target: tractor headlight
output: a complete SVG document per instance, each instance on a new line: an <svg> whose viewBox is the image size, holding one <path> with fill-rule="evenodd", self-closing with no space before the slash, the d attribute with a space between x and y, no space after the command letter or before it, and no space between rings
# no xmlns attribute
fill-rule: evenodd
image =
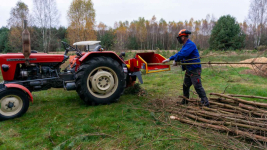
<svg viewBox="0 0 267 150"><path fill-rule="evenodd" d="M9 70L9 65L3 64L2 67L3 71L5 72Z"/></svg>

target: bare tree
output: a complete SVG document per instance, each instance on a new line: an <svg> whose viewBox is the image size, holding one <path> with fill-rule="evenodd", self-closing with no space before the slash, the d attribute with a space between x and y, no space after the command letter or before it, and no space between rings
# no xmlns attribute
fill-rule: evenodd
<svg viewBox="0 0 267 150"><path fill-rule="evenodd" d="M29 11L28 6L24 3L20 1L19 1L13 9L12 7L10 14L10 18L8 20L8 26L10 27L17 26L23 28L23 23L25 19L26 21L29 17Z"/></svg>
<svg viewBox="0 0 267 150"><path fill-rule="evenodd" d="M21 35L21 34L23 30L23 24L24 20L29 20L30 18L28 6L24 3L20 1L19 0L16 4L16 6L11 9L10 13L10 17L8 20L8 25L10 29L9 36L9 42L13 52L16 52L21 51L22 46ZM29 26L31 25L31 21L29 21ZM32 29L28 29L30 30L31 33L32 31Z"/></svg>
<svg viewBox="0 0 267 150"><path fill-rule="evenodd" d="M41 28L42 39L43 47L43 51L47 53L48 52L50 51L50 43L52 38L55 33L52 33L51 30L53 27L57 27L57 26L59 23L59 19L60 15L57 8L55 0L33 0L34 8L34 17L35 25Z"/></svg>
<svg viewBox="0 0 267 150"><path fill-rule="evenodd" d="M263 28L265 27L267 19L267 0L251 0L250 8L248 17L249 23L253 25L254 37L255 35L254 39L255 39L254 43L256 47L259 46L261 38L263 32Z"/></svg>

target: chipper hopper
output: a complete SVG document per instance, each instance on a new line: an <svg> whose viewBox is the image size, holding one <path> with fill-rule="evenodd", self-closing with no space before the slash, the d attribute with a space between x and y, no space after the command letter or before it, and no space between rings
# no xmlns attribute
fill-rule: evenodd
<svg viewBox="0 0 267 150"><path fill-rule="evenodd" d="M140 69L145 69L147 73L152 73L170 70L170 65L151 65L148 63L161 63L165 58L158 54L152 52L148 53L138 53L134 58L124 61L124 52L119 56L114 52L110 51L106 51L98 44L94 49L90 50L90 46L97 44L101 41L85 41L73 43L77 47L73 47L63 41L62 43L65 49L65 54L51 54L41 53L31 50L30 37L25 21L23 36L23 53L9 53L0 55L0 63L2 75L4 80L0 85L0 120L12 119L23 115L28 109L29 105L29 101L33 102L33 98L31 92L35 91L46 90L52 88L63 88L67 90L76 90L81 99L87 104L108 104L117 101L127 86L132 86L137 77L142 84L142 79ZM67 68L61 68L61 66L68 60L69 64ZM80 51L81 46L87 46L86 51L84 52ZM77 54L73 56L67 55L69 51L73 51Z"/></svg>
<svg viewBox="0 0 267 150"><path fill-rule="evenodd" d="M147 74L152 73L160 72L165 71L169 71L170 69L170 65L162 64L160 64L162 61L166 59L166 58L159 54L155 54L154 52L149 52L145 53L137 53L134 59L129 59L131 60L126 61L126 63L128 67L132 71L134 71L135 66L138 69L145 69ZM134 67L131 68L131 63ZM159 64L157 64L158 62Z"/></svg>

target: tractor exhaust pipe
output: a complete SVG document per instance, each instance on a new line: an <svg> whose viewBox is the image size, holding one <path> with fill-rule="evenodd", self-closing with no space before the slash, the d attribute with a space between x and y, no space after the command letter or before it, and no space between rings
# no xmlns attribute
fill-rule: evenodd
<svg viewBox="0 0 267 150"><path fill-rule="evenodd" d="M23 50L23 54L25 58L25 62L26 66L29 66L29 59L31 52L31 47L30 34L27 27L27 20L24 20L24 31L22 33L22 44L23 44L22 46Z"/></svg>

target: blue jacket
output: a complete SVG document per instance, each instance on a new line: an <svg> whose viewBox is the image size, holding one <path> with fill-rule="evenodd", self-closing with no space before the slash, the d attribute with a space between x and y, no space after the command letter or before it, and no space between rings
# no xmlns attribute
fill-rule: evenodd
<svg viewBox="0 0 267 150"><path fill-rule="evenodd" d="M185 45L183 45L182 49L176 54L172 56L168 59L173 60L176 62L178 62L182 61L184 63L193 63L200 62L200 60L200 56L197 48L195 44L189 39L188 40ZM201 65L199 64L195 65L188 65L186 66L187 70L191 71L198 68L201 68ZM194 59L194 60L186 61L183 60L187 60L189 59ZM195 59L193 58L199 58L199 59Z"/></svg>

